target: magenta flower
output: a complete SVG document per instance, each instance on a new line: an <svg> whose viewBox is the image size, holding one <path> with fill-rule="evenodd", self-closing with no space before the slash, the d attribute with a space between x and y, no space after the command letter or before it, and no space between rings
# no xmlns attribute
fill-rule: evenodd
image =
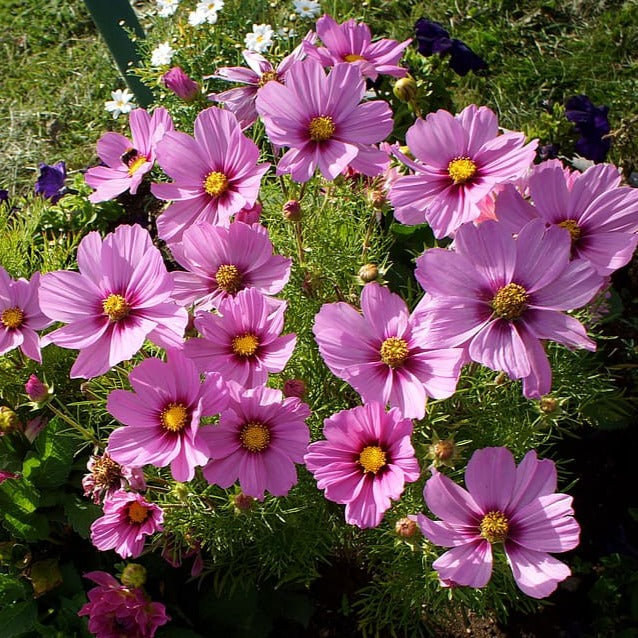
<svg viewBox="0 0 638 638"><path fill-rule="evenodd" d="M397 65L404 50L411 42L410 38L400 43L390 39L383 39L372 42L372 36L368 25L364 23L357 23L353 18L339 25L331 16L326 14L319 18L316 24L317 34L325 46L317 48L310 43L304 44L304 50L309 56L319 60L324 67L330 67L343 62L349 63L358 68L363 77L376 80L379 74L384 74L399 78L403 77L407 74L407 70Z"/></svg>
<svg viewBox="0 0 638 638"><path fill-rule="evenodd" d="M26 394L31 402L36 403L43 403L48 400L51 394L51 390L49 386L41 381L35 374L31 374L24 386Z"/></svg>
<svg viewBox="0 0 638 638"><path fill-rule="evenodd" d="M498 136L498 122L496 116L489 108L470 105L455 117L444 109L428 114L426 120L418 119L406 134L407 145L418 161L413 161L395 150L395 154L416 173L402 176L392 185L389 195L397 220L410 225L428 223L437 238L449 236L462 225L478 218L481 213L480 202L492 192L497 185L512 181L522 176L531 165L535 155L536 140L524 146L525 134L509 132Z"/></svg>
<svg viewBox="0 0 638 638"><path fill-rule="evenodd" d="M205 479L226 489L238 480L244 494L263 501L265 490L276 496L285 496L297 482L296 463L302 463L309 441L309 431L305 423L310 414L310 408L296 397L284 398L281 391L262 386L247 390L231 380L228 385L231 400L228 409L222 414L219 425L203 427L202 433L208 441L212 459L203 471Z"/></svg>
<svg viewBox="0 0 638 638"><path fill-rule="evenodd" d="M246 207L254 204L258 196L261 178L270 166L266 163L258 164L259 150L255 143L243 135L239 123L231 112L212 107L199 113L195 121L194 138L182 132L169 132L157 146L158 164L175 181L171 183L154 183L151 187L152 193L162 200L174 200L157 219L158 234L166 241L179 241L186 228L199 222L228 225L231 216Z"/></svg>
<svg viewBox="0 0 638 638"><path fill-rule="evenodd" d="M304 38L301 44L282 60L276 68L260 54L252 51L245 50L242 54L246 62L250 68L240 67L224 67L217 69L216 73L206 77L238 82L247 86L230 89L217 94L209 94L209 99L216 102L223 103L224 107L234 113L242 128L246 129L256 121L258 115L255 105L255 100L259 90L269 82L285 83L286 74L293 63L304 58L305 54L302 48L304 42L314 43L316 36L311 30Z"/></svg>
<svg viewBox="0 0 638 638"><path fill-rule="evenodd" d="M424 496L427 506L442 521L433 521L422 514L418 514L417 521L425 537L434 544L453 548L432 563L441 580L478 588L485 586L490 579L493 559L492 546L502 544L517 585L526 594L535 598L547 597L556 589L557 583L571 575L569 568L548 553L569 551L578 545L580 528L573 516L572 497L561 493L555 494L557 481L555 464L550 460L538 460L535 451L528 452L517 468L510 450L503 447L478 449L469 461L465 474L466 491L432 467L432 476L425 485Z"/></svg>
<svg viewBox="0 0 638 638"><path fill-rule="evenodd" d="M157 145L167 131L173 131L173 122L167 110L161 107L156 109L151 116L145 109L135 109L130 114L131 141L119 133L107 132L97 141L97 154L106 166L98 166L90 168L85 175L85 180L88 185L97 190L88 197L90 201L95 203L112 199L127 190L132 194L136 194L145 174L149 172L154 164Z"/></svg>
<svg viewBox="0 0 638 638"><path fill-rule="evenodd" d="M97 232L87 233L78 247L77 259L80 272L58 271L43 275L40 287L40 303L44 313L53 320L69 324L46 335L42 343L53 343L64 348L79 349L80 353L71 370L71 377L91 378L105 373L113 366L132 357L142 346L146 338L165 348L181 348L188 317L185 309L176 305L171 298L172 284L160 252L152 243L149 233L138 225L130 226L122 225L102 240Z"/></svg>
<svg viewBox="0 0 638 638"><path fill-rule="evenodd" d="M403 492L404 484L418 479L420 470L410 439L413 429L412 420L402 417L398 409L393 408L387 413L382 403L373 401L368 404L339 412L324 421L324 435L327 439L310 444L304 459L308 470L313 473L319 489L325 490L325 497L334 502L346 505L345 514L346 522L362 528L375 527L380 524L384 514L391 506L391 500L398 500Z"/></svg>
<svg viewBox="0 0 638 638"><path fill-rule="evenodd" d="M123 558L137 557L142 553L145 542L145 537L163 529L163 512L160 507L147 501L139 493L120 490L114 493L104 501L104 515L94 521L91 527L91 541L98 550L103 551L112 549Z"/></svg>
<svg viewBox="0 0 638 638"><path fill-rule="evenodd" d="M25 279L12 280L6 271L0 265L0 355L19 347L23 354L36 362L41 363L40 339L36 331L51 325L52 321L42 313L38 302L38 291L40 283L40 272L34 273L29 282Z"/></svg>
<svg viewBox="0 0 638 638"><path fill-rule="evenodd" d="M0 470L0 484L6 480L18 478L20 476L19 475L9 471L5 470Z"/></svg>
<svg viewBox="0 0 638 638"><path fill-rule="evenodd" d="M105 499L109 499L115 493L128 487L136 491L142 491L146 489L146 484L143 471L140 467L130 467L122 465L112 458L107 448L102 455L93 454L86 465L89 473L84 475L81 481L85 497L91 498L94 503L99 504Z"/></svg>
<svg viewBox="0 0 638 638"><path fill-rule="evenodd" d="M134 391L114 390L108 396L107 411L127 426L115 430L110 434L108 448L113 459L122 464L140 466L151 464L161 468L170 464L173 478L178 481L189 481L194 477L195 467L205 465L210 458L208 447L201 436L200 417L216 415L226 407L228 398L224 383L218 373L209 373L203 384L195 365L180 352L172 351L167 362L156 359L146 359L130 373L129 379Z"/></svg>
<svg viewBox="0 0 638 638"><path fill-rule="evenodd" d="M98 638L113 638L124 636L131 638L153 638L158 628L170 620L162 603L152 602L141 588L124 586L111 575L105 572L95 571L84 574L84 577L99 585L89 591L87 595L89 600L78 612L78 616L88 616L88 629Z"/></svg>
<svg viewBox="0 0 638 638"><path fill-rule="evenodd" d="M405 417L422 419L425 413L426 397L447 398L455 392L465 352L461 348L433 349L423 325L412 318L402 297L375 283L365 285L361 295L362 314L346 303L325 304L316 316L313 331L321 354L326 364L335 375L351 384L366 402L377 401L400 409Z"/></svg>
<svg viewBox="0 0 638 638"><path fill-rule="evenodd" d="M187 75L178 65L168 70L162 77L162 83L176 95L185 101L190 102L197 98L200 93L200 88L199 84Z"/></svg>
<svg viewBox="0 0 638 638"><path fill-rule="evenodd" d="M569 261L570 249L569 235L561 229L554 227L547 229L541 220L533 220L521 229L516 240L500 222L487 221L476 227L467 224L455 236L455 251L435 248L426 251L417 261L416 277L428 294L420 309L424 314L419 318L426 323L433 342L443 347L468 346L470 358L494 370L503 370L513 379L523 378L523 394L529 398L547 394L551 388L551 370L541 340L550 339L567 346L595 350L595 343L587 337L585 329L579 321L563 312L581 307L597 293L603 281L590 265L582 260Z"/></svg>
<svg viewBox="0 0 638 638"><path fill-rule="evenodd" d="M291 260L278 255L273 255L273 247L265 227L234 222L228 228L206 224L198 224L184 231L181 243L168 245L177 262L189 272L171 272L174 285L173 298L179 303L185 305L195 304L198 310L207 310L218 307L221 301L227 297L236 295L239 291L248 288L255 288L263 294L274 295L282 290L290 276Z"/></svg>
<svg viewBox="0 0 638 638"><path fill-rule="evenodd" d="M228 297L220 307L221 314L199 313L195 319L195 326L203 337L190 339L185 344L185 354L195 362L200 372L217 371L226 381L233 380L247 387L255 387L265 383L269 373L281 372L291 356L296 343L296 334L281 335L287 303L266 297L253 287L238 292L234 297Z"/></svg>
<svg viewBox="0 0 638 638"><path fill-rule="evenodd" d="M387 102L373 101L359 104L365 93L365 82L356 67L346 63L336 65L327 77L320 62L310 58L293 65L288 72L285 86L272 81L261 89L256 100L256 107L263 119L270 140L276 145L290 147L277 165L277 174L290 173L294 181L307 182L318 166L324 178L332 180L348 166L369 176L375 176L382 172L389 162L387 154L372 145L384 140L393 128L392 113Z"/></svg>
<svg viewBox="0 0 638 638"><path fill-rule="evenodd" d="M638 190L628 187L620 187L620 175L617 168L609 164L593 165L582 174L564 169L559 160L551 160L536 167L529 179L529 189L533 204L525 200L513 187L509 186L497 197L495 211L497 218L515 234L531 219L540 218L550 225L560 226L569 232L572 242L572 257L586 260L603 276L610 274L630 261L638 242Z"/></svg>

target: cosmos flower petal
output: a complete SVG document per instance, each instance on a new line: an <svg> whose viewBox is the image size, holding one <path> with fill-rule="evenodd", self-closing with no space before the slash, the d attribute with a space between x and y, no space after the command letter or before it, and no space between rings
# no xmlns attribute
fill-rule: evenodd
<svg viewBox="0 0 638 638"><path fill-rule="evenodd" d="M539 496L555 492L557 487L557 475L555 463L548 459L538 460L535 450L529 450L516 468L516 480L508 509L520 509Z"/></svg>
<svg viewBox="0 0 638 638"><path fill-rule="evenodd" d="M436 516L453 524L472 526L477 526L483 513L470 493L465 490L437 470L433 468L432 476L426 483L424 489L424 499L429 508Z"/></svg>
<svg viewBox="0 0 638 638"><path fill-rule="evenodd" d="M434 521L430 519L422 514L418 514L416 520L423 535L431 542L437 545L445 547L453 547L465 545L478 539L478 528L451 524L444 521Z"/></svg>
<svg viewBox="0 0 638 638"><path fill-rule="evenodd" d="M467 489L483 512L498 511L504 511L510 501L516 477L516 466L512 453L505 447L489 447L477 450L472 456L467 466L465 474L465 482ZM499 476L499 481L494 481L494 476Z"/></svg>
<svg viewBox="0 0 638 638"><path fill-rule="evenodd" d="M514 543L506 543L505 552L516 582L518 586L524 593L533 598L545 598L555 591L557 584L571 575L571 570L562 562L545 552L534 551L522 547Z"/></svg>
<svg viewBox="0 0 638 638"><path fill-rule="evenodd" d="M451 581L459 585L481 588L487 584L491 576L492 568L492 549L490 544L481 538L472 542L455 547L445 553L432 564L433 568L437 571L440 579L446 581Z"/></svg>

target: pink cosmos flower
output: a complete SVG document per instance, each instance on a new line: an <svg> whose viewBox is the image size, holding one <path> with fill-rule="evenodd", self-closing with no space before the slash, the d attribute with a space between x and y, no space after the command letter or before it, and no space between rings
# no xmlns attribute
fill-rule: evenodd
<svg viewBox="0 0 638 638"><path fill-rule="evenodd" d="M223 103L224 107L234 113L242 128L246 129L256 121L258 115L255 105L255 100L259 90L269 82L285 83L286 74L293 63L304 58L305 54L302 47L304 42L313 44L317 36L311 30L304 38L301 44L293 50L291 54L283 59L276 68L260 54L252 51L245 50L242 54L246 62L250 68L240 67L224 67L217 69L216 73L203 79L214 78L237 82L247 86L230 89L217 94L211 94L207 97L212 101Z"/></svg>
<svg viewBox="0 0 638 638"><path fill-rule="evenodd" d="M559 228L554 227L547 229L541 220L533 220L523 227L515 240L501 222L487 221L476 227L468 225L460 229L455 236L455 251L435 248L426 251L417 261L416 277L428 294L415 311L426 324L433 341L441 347L468 346L470 358L494 370L503 370L513 379L523 378L523 395L536 398L549 392L551 388L551 370L541 340L550 339L567 346L595 350L595 343L587 337L585 329L579 321L563 312L581 307L597 293L603 281L588 263L581 260L569 261L570 247L569 235Z"/></svg>
<svg viewBox="0 0 638 638"><path fill-rule="evenodd" d="M207 310L218 307L221 301L229 296L233 296L243 289L255 288L264 294L273 295L282 290L290 276L291 260L278 255L273 255L273 247L265 227L258 225L248 225L241 222L234 222L228 228L206 224L198 224L184 231L181 243L168 245L175 259L187 272L171 272L174 285L173 298L179 303L185 305L195 304L198 310Z"/></svg>
<svg viewBox="0 0 638 638"><path fill-rule="evenodd" d="M93 454L86 465L89 472L82 477L82 485L85 497L90 497L94 503L99 504L104 499L108 499L116 492L129 487L133 490L142 491L146 489L146 484L143 471L140 467L130 467L122 465L112 458L107 448L102 455Z"/></svg>
<svg viewBox="0 0 638 638"><path fill-rule="evenodd" d="M405 417L422 419L425 413L426 397L447 398L455 392L465 352L461 348L433 349L423 325L412 317L400 296L375 283L364 285L361 296L362 314L346 303L325 304L316 316L313 331L321 354L326 364L334 374L350 383L366 402L376 401L399 408Z"/></svg>
<svg viewBox="0 0 638 638"><path fill-rule="evenodd" d="M550 160L536 167L529 179L529 190L533 204L527 201L511 185L497 197L495 213L498 219L515 234L531 219L540 218L548 224L565 228L570 234L572 242L572 257L585 259L602 275L608 275L629 262L638 242L638 190L628 187L620 187L620 174L615 166L608 164L593 165L581 174L564 168L559 160Z"/></svg>
<svg viewBox="0 0 638 638"><path fill-rule="evenodd" d="M313 473L319 489L325 490L325 497L337 503L346 504L345 515L347 523L363 528L375 527L380 524L384 514L391 506L391 500L398 500L403 492L404 484L418 479L420 471L410 439L413 429L412 420L402 417L398 409L392 408L387 414L382 403L372 401L366 405L339 412L324 421L324 435L327 439L310 444L304 459L308 470Z"/></svg>
<svg viewBox="0 0 638 638"><path fill-rule="evenodd" d="M40 339L36 331L41 330L51 325L52 321L42 313L38 301L38 291L40 283L40 272L34 273L29 282L25 279L12 280L6 271L0 265L0 355L19 347L23 354L36 362L41 363Z"/></svg>
<svg viewBox="0 0 638 638"><path fill-rule="evenodd" d="M199 84L187 75L178 65L169 69L162 77L162 82L166 88L170 90L176 95L185 101L190 102L196 99L200 94L200 88Z"/></svg>
<svg viewBox="0 0 638 638"><path fill-rule="evenodd" d="M173 478L182 482L189 481L194 477L195 467L205 465L210 457L207 445L201 436L200 417L216 415L226 407L228 398L224 383L218 373L209 373L202 384L196 365L179 352L171 351L167 363L156 359L146 359L130 373L129 379L134 391L114 390L108 396L107 411L127 426L113 430L109 438L109 450L113 459L122 464L142 466L148 464L163 467L170 464Z"/></svg>
<svg viewBox="0 0 638 638"><path fill-rule="evenodd" d="M255 143L244 136L235 116L231 112L212 107L199 113L195 121L194 138L184 133L174 131L166 134L157 147L158 164L175 181L171 183L154 183L151 187L152 193L160 199L173 201L158 218L157 225L159 236L166 241L179 241L185 229L198 222L227 225L233 215L247 206L253 206L258 196L261 178L270 166L266 163L258 164L259 150Z"/></svg>
<svg viewBox="0 0 638 638"><path fill-rule="evenodd" d="M89 591L87 595L89 600L78 612L78 616L88 616L88 629L98 638L116 638L122 636L130 638L153 638L158 628L170 620L162 603L152 602L141 588L124 586L111 575L105 572L95 571L84 574L84 577L99 585Z"/></svg>
<svg viewBox="0 0 638 638"><path fill-rule="evenodd" d="M236 213L233 219L233 222L240 222L251 225L259 223L263 207L261 203L258 201L251 206L246 206Z"/></svg>
<svg viewBox="0 0 638 638"><path fill-rule="evenodd" d="M404 50L411 42L410 38L401 43L390 39L383 39L372 42L372 36L368 25L364 23L357 23L353 18L339 25L331 16L326 14L319 18L316 24L317 34L325 46L318 48L309 43L303 45L304 50L307 54L321 62L324 67L330 67L343 62L349 63L358 68L363 77L376 80L379 74L384 74L399 78L406 76L407 70L397 65Z"/></svg>
<svg viewBox="0 0 638 638"><path fill-rule="evenodd" d="M97 141L97 153L106 166L98 166L90 168L85 175L85 182L96 190L89 196L89 200L94 203L109 200L128 190L135 195L144 177L153 167L157 145L166 132L173 130L174 126L168 111L161 107L156 109L151 116L145 109L136 109L131 112L129 121L132 135L132 141L117 132L107 132Z"/></svg>
<svg viewBox="0 0 638 638"><path fill-rule="evenodd" d="M555 492L557 485L555 464L550 460L538 460L535 451L528 452L517 468L510 450L502 447L478 449L469 461L465 474L466 491L434 468L424 488L424 498L431 511L442 520L434 522L422 514L417 515L417 521L425 537L434 544L453 548L434 561L433 566L441 579L456 584L480 588L486 585L491 576L493 546L502 544L517 585L526 594L535 598L547 597L556 589L557 583L571 575L569 568L548 553L569 551L578 545L580 528L573 516L572 497Z"/></svg>
<svg viewBox="0 0 638 638"><path fill-rule="evenodd" d="M265 490L276 496L285 496L297 481L295 463L302 463L309 441L309 431L304 422L310 414L310 408L296 397L284 398L281 391L262 386L247 390L231 380L228 385L231 400L228 409L223 413L218 426L206 426L202 432L207 439L210 447L212 459L203 471L205 479L226 489L238 480L244 494L263 501Z"/></svg>
<svg viewBox="0 0 638 638"><path fill-rule="evenodd" d="M165 348L181 348L188 318L186 310L173 302L171 295L173 286L160 252L152 243L149 232L137 225L131 226L121 225L103 240L97 232L88 233L81 242L76 255L80 272L60 271L52 272L43 276L39 291L42 310L51 319L69 324L46 335L42 343L53 343L64 348L79 349L80 353L71 370L71 377L91 378L105 373L113 366L132 357L142 346L146 338Z"/></svg>
<svg viewBox="0 0 638 638"><path fill-rule="evenodd" d="M395 217L402 223L412 225L428 222L437 238L448 236L465 223L476 220L481 214L480 202L491 193L496 186L519 178L528 170L534 158L537 140L525 145L525 134L510 132L498 136L498 118L489 108L470 105L455 117L444 109L428 114L425 120L420 119L407 131L406 142L411 152L419 161L413 161L395 150L397 157L416 172L412 175L401 176L393 185L388 196L395 209Z"/></svg>
<svg viewBox="0 0 638 638"><path fill-rule="evenodd" d="M147 501L139 493L120 490L114 493L104 501L104 515L94 521L91 527L91 541L98 550L103 551L114 549L122 558L137 557L142 553L145 542L145 537L163 529L163 510L158 506Z"/></svg>
<svg viewBox="0 0 638 638"><path fill-rule="evenodd" d="M284 323L284 315L287 305L285 301L274 300L263 295L255 288L248 288L225 300L219 309L222 314L200 313L195 318L195 326L203 337L190 339L184 345L184 353L195 362L201 372L215 371L220 373L226 381L233 380L247 387L255 387L266 382L269 373L281 372L291 356L296 343L296 334L280 336Z"/></svg>
<svg viewBox="0 0 638 638"><path fill-rule="evenodd" d="M373 101L359 104L365 93L365 82L356 67L346 63L336 65L327 77L320 62L309 58L291 66L286 77L286 85L270 82L261 89L256 100L256 107L263 119L270 140L276 145L290 147L277 165L277 174L290 173L294 181L307 182L318 166L324 178L332 180L348 166L369 176L375 176L382 172L388 164L387 154L372 145L384 140L393 128L392 113L387 102Z"/></svg>

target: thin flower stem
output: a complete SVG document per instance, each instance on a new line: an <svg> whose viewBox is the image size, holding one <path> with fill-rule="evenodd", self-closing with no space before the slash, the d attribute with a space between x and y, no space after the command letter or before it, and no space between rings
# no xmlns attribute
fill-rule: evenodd
<svg viewBox="0 0 638 638"><path fill-rule="evenodd" d="M305 194L307 185L307 182L304 182L301 187L299 193L298 198L297 196L297 201L301 202Z"/></svg>
<svg viewBox="0 0 638 638"><path fill-rule="evenodd" d="M304 257L303 240L301 222L298 220L294 222L294 231L296 242L298 258L300 265L304 263Z"/></svg>
<svg viewBox="0 0 638 638"><path fill-rule="evenodd" d="M367 226L366 233L363 241L362 256L364 259L367 252L370 248L370 240L375 227L377 222L376 219L376 211L373 210L369 222Z"/></svg>
<svg viewBox="0 0 638 638"><path fill-rule="evenodd" d="M94 445L99 446L100 442L95 433L82 426L73 419L57 408L50 402L47 404L50 410L57 416L78 431L84 439L93 443Z"/></svg>

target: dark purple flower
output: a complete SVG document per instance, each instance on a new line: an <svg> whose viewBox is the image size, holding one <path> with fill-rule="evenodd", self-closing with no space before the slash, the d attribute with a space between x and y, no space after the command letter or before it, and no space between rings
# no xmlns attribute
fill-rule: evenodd
<svg viewBox="0 0 638 638"><path fill-rule="evenodd" d="M421 18L414 24L419 53L427 57L436 54L443 56L450 54L449 65L451 69L461 76L465 76L470 70L476 72L482 69L488 69L485 61L468 47L465 43L458 39L449 37L449 33L440 23Z"/></svg>
<svg viewBox="0 0 638 638"><path fill-rule="evenodd" d="M4 189L0 189L0 204L4 202L7 202L9 198L9 194L8 190Z"/></svg>
<svg viewBox="0 0 638 638"><path fill-rule="evenodd" d="M42 163L39 164L40 173L35 186L35 193L39 194L55 203L65 194L66 166L64 161L60 161L53 165L49 165Z"/></svg>
<svg viewBox="0 0 638 638"><path fill-rule="evenodd" d="M607 136L611 129L608 119L609 106L595 106L586 95L577 95L568 99L565 106L565 114L567 119L575 125L575 129L581 136L574 145L574 149L582 156L595 162L603 162L611 146L611 140Z"/></svg>

